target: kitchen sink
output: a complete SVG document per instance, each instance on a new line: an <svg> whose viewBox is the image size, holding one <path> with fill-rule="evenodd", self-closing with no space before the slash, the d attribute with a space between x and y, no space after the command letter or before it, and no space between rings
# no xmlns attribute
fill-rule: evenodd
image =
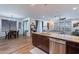
<svg viewBox="0 0 79 59"><path fill-rule="evenodd" d="M40 34L50 35L53 33L44 32Z"/></svg>

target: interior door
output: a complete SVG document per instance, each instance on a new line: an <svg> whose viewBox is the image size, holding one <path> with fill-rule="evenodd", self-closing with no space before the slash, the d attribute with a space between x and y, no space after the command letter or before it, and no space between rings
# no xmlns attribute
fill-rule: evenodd
<svg viewBox="0 0 79 59"><path fill-rule="evenodd" d="M27 26L28 20L25 21L23 21L23 36L27 36L28 28L28 24Z"/></svg>

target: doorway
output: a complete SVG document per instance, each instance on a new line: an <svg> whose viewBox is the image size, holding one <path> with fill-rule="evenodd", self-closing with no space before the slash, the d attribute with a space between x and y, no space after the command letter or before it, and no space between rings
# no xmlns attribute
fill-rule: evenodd
<svg viewBox="0 0 79 59"><path fill-rule="evenodd" d="M23 22L23 36L27 36L28 29L28 25L26 24L28 24L28 20L24 21Z"/></svg>

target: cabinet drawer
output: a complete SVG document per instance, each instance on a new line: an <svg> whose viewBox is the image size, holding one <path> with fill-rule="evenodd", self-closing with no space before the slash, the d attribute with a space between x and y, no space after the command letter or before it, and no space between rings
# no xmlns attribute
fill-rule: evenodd
<svg viewBox="0 0 79 59"><path fill-rule="evenodd" d="M66 41L58 39L50 38L49 37L50 41L56 42L62 44L66 44Z"/></svg>

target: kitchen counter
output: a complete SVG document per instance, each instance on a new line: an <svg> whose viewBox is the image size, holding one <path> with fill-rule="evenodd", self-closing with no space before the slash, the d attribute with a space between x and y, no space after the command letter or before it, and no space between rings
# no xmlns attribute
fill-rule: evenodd
<svg viewBox="0 0 79 59"><path fill-rule="evenodd" d="M49 54L79 54L79 37L77 36L70 35L57 33L49 32L43 32L41 33L37 32L33 32L32 35L32 42L34 46L44 51Z"/></svg>
<svg viewBox="0 0 79 59"><path fill-rule="evenodd" d="M43 32L41 33L37 32L33 32L33 33L45 36L52 38L57 38L61 40L70 41L74 42L79 43L79 37L77 36L69 35L57 33L49 32Z"/></svg>

